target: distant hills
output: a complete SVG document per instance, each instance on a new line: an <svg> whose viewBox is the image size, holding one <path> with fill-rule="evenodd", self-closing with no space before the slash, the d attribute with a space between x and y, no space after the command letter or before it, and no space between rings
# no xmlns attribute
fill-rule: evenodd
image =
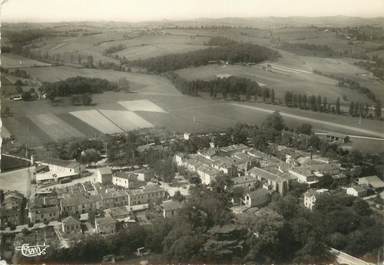
<svg viewBox="0 0 384 265"><path fill-rule="evenodd" d="M104 25L121 27L122 26L177 26L181 27L220 26L246 27L267 28L296 27L318 26L319 27L341 27L369 25L373 26L384 27L384 17L378 17L368 18L360 17L338 16L314 17L303 17L298 17L235 17L213 18L203 18L184 20L163 20L139 22L133 23L134 22L114 21L94 21L68 22L61 22L53 23L55 22L44 23L40 22L36 24L72 24L72 23L90 26L96 26L96 27Z"/></svg>

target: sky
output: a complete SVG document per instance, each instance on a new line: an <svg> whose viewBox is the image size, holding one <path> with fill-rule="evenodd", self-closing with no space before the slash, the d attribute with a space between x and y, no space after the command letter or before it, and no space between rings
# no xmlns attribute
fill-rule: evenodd
<svg viewBox="0 0 384 265"><path fill-rule="evenodd" d="M136 22L141 21L169 19L170 20L204 18L237 17L302 16L332 16L336 15L370 17L384 16L384 0L2 0L1 21L76 21L93 20L116 21L127 21Z"/></svg>

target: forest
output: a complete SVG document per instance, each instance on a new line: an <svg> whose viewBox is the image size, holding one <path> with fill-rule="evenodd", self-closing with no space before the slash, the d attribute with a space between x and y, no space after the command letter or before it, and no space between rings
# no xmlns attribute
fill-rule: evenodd
<svg viewBox="0 0 384 265"><path fill-rule="evenodd" d="M42 92L46 93L48 99L53 99L56 97L63 97L70 96L76 94L80 94L91 93L89 94L97 93L101 93L105 91L118 89L117 83L113 83L105 79L95 78L89 78L77 76L63 80L51 83L45 83L42 88Z"/></svg>

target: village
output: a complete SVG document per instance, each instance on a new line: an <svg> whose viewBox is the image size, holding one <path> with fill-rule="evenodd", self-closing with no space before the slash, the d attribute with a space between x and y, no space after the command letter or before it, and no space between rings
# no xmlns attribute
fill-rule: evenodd
<svg viewBox="0 0 384 265"><path fill-rule="evenodd" d="M0 233L4 236L1 256L17 261L18 253L13 250L26 244L48 242L51 248L63 249L73 247L80 242L93 235L108 237L128 230L133 226L151 226L154 220L175 218L188 202L191 189L201 186L211 189L221 181L230 181L230 187L224 185L224 189L231 189L230 208L233 215L237 218L250 214L255 214L272 202L276 196L284 196L300 189L299 198L301 207L311 211L316 208L316 202L322 197L343 193L347 196L359 198L367 203L376 214L383 216L384 182L376 175L362 176L358 166L344 168L340 161L323 156L317 152L298 150L297 148L271 143L277 155L261 151L250 144L240 143L217 147L212 140L208 147L199 149L195 153L177 152L172 158L172 162L176 169L175 177L168 182L152 173L149 165L121 166L110 166L107 159L86 165L74 160L51 159L46 161L35 161L32 155L28 167L31 179L28 193L12 190L2 190L0 198L1 211L0 222ZM189 132L176 136L181 143L188 144L193 137L200 137ZM137 147L139 151L162 148L168 143L164 142ZM135 256L142 256L150 252L143 246L136 249ZM324 141L334 141L335 137L326 136Z"/></svg>

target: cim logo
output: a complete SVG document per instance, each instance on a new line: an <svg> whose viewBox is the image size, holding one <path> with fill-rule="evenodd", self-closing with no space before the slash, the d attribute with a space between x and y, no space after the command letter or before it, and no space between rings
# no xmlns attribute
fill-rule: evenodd
<svg viewBox="0 0 384 265"><path fill-rule="evenodd" d="M26 257L33 257L42 256L46 254L46 251L49 246L44 243L43 245L34 245L24 244L20 246L16 247L16 250L21 251L21 254Z"/></svg>

